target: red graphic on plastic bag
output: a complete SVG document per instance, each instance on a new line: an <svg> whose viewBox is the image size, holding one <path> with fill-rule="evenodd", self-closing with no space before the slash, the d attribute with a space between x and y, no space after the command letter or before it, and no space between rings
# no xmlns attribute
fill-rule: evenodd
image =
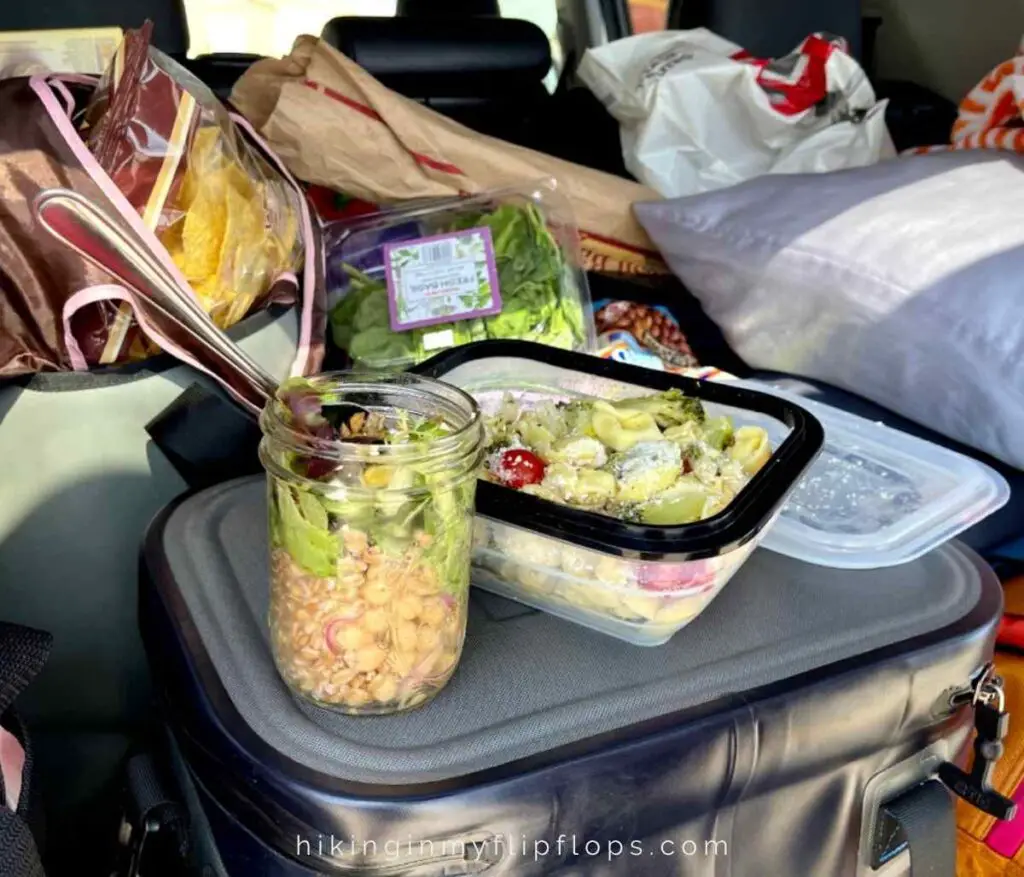
<svg viewBox="0 0 1024 877"><path fill-rule="evenodd" d="M843 38L830 38L816 34L805 39L796 52L778 59L758 59L744 49L732 55L732 59L746 63L759 69L757 81L769 96L774 109L785 115L795 115L813 107L825 99L828 93L826 65L834 50L848 52L848 45Z"/></svg>

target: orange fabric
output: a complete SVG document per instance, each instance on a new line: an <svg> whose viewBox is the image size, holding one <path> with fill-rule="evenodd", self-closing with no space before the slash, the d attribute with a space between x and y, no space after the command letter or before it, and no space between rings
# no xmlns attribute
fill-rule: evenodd
<svg viewBox="0 0 1024 877"><path fill-rule="evenodd" d="M1024 877L1024 866L1016 862L1005 859L988 848L984 843L962 829L958 831L957 852L957 877Z"/></svg>
<svg viewBox="0 0 1024 877"><path fill-rule="evenodd" d="M1024 41L1017 55L994 68L960 103L958 117L952 128L950 145L916 147L909 152L921 154L952 149L999 149L1019 152L1024 151L1024 143L1018 135L1024 122L1024 95L1019 87L1024 73Z"/></svg>
<svg viewBox="0 0 1024 877"><path fill-rule="evenodd" d="M1024 575L1009 581L1004 584L1005 605L1005 611L1007 615L1013 615L1024 616Z"/></svg>
<svg viewBox="0 0 1024 877"><path fill-rule="evenodd" d="M996 853L985 844L986 837L995 823L994 819L961 801L957 802L958 844L957 877L1024 877L1024 848L1015 855L1012 861ZM998 653L995 660L998 675L1003 677L1006 696L1006 707L1011 715L1009 733L1005 741L1005 751L994 772L993 786L1004 795L1011 796L1024 778L1024 657L1012 654ZM1024 581L1018 580L1013 584L1014 598L1024 605ZM1009 605L1011 597L1009 586L1006 599ZM1018 818L1024 819L1024 812Z"/></svg>

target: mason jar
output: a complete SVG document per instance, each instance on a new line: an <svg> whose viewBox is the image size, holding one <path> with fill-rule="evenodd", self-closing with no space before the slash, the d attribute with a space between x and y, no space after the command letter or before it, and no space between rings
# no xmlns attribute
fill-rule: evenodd
<svg viewBox="0 0 1024 877"><path fill-rule="evenodd" d="M339 372L286 381L261 414L260 458L267 473L270 558L269 626L274 657L279 673L295 694L320 706L350 714L386 714L417 707L432 698L449 680L459 660L465 635L477 474L483 451L483 422L475 401L459 389L431 379L406 374L373 375Z"/></svg>

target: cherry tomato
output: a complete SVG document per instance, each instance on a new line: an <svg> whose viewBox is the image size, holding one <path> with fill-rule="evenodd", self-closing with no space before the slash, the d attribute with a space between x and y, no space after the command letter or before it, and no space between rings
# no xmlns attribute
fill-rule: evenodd
<svg viewBox="0 0 1024 877"><path fill-rule="evenodd" d="M538 483L543 481L546 465L542 459L530 451L522 449L510 449L501 454L495 473L503 484L514 489L520 489L526 485Z"/></svg>

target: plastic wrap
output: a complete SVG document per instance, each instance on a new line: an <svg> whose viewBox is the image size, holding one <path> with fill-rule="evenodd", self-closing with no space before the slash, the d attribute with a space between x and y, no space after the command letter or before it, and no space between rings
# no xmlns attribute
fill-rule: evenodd
<svg viewBox="0 0 1024 877"><path fill-rule="evenodd" d="M150 45L151 25L127 34L111 66L102 79L83 115L83 135L100 165L159 238L213 320L224 329L233 325L264 299L277 281L298 270L302 259L299 194L242 138L227 111L210 90L184 69ZM136 327L128 305L100 304L101 330L89 333L92 342L84 353L89 361L103 364L139 359L154 352Z"/></svg>
<svg viewBox="0 0 1024 877"><path fill-rule="evenodd" d="M587 282L579 263L578 237L565 204L550 183L526 189L501 191L460 199L431 200L350 221L331 223L327 230L328 291L333 338L360 369L404 369L444 349L483 339L527 339L565 349L592 350L595 336Z"/></svg>

